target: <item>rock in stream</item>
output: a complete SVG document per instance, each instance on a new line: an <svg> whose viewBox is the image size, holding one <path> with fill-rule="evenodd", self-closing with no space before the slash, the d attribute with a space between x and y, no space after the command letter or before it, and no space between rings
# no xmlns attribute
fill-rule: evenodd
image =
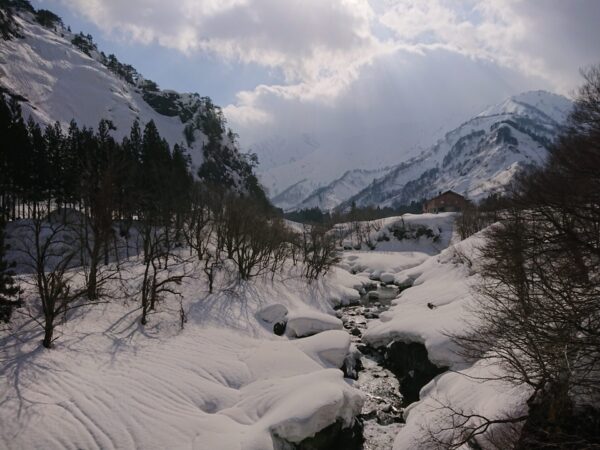
<svg viewBox="0 0 600 450"><path fill-rule="evenodd" d="M392 299L396 298L400 291L397 287L381 283L376 290L371 290L361 298L360 304L340 308L340 315L345 327L351 335L354 350L348 357L344 367L345 376L356 380L354 386L366 395L361 417L363 421L364 450L391 449L395 438L404 422L403 408L413 402L418 400L420 389L432 379L448 368L435 366L429 361L427 351L424 344L395 342L385 348L377 349L362 343L361 339L369 321L377 319L382 312L389 309Z"/></svg>
<svg viewBox="0 0 600 450"><path fill-rule="evenodd" d="M347 359L344 370L347 377L355 379L354 386L365 394L365 401L362 414L364 442L362 448L366 450L376 450L391 449L394 439L403 423L402 405L402 397L399 390L400 384L394 373L384 367L385 356L383 352L363 344L361 338L369 321L378 318L380 313L388 309L392 298L398 294L396 289L391 296L392 289L374 291L379 295L365 295L358 305L347 306L340 309L340 315L345 327L350 334L354 349Z"/></svg>

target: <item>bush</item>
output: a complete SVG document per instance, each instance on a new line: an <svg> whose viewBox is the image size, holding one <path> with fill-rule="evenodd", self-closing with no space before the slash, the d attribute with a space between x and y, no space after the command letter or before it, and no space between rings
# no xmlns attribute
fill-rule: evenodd
<svg viewBox="0 0 600 450"><path fill-rule="evenodd" d="M62 26L63 23L61 18L55 14L48 10L40 9L35 14L35 18L38 23L43 26L47 28L54 28L59 25Z"/></svg>
<svg viewBox="0 0 600 450"><path fill-rule="evenodd" d="M400 241L404 240L417 239L424 237L431 239L433 239L435 243L439 239L439 233L436 234L432 229L424 225L419 224L415 225L406 224L403 219L402 221L396 223L389 227L389 229L395 238Z"/></svg>
<svg viewBox="0 0 600 450"><path fill-rule="evenodd" d="M314 280L326 274L332 266L339 261L335 236L324 227L315 225L311 226L306 225L303 230L301 242L305 277L310 280Z"/></svg>

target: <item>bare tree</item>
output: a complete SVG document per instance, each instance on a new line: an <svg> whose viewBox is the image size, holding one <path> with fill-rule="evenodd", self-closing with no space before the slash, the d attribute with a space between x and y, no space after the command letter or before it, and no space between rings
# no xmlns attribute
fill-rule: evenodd
<svg viewBox="0 0 600 450"><path fill-rule="evenodd" d="M147 324L149 311L155 311L157 303L166 295L181 296L180 292L176 289L187 275L185 271L185 261L172 247L173 243L164 227L155 226L151 223L142 223L141 235L144 241L144 271L142 277L140 289L142 312L140 321L143 326ZM180 302L180 309L182 316L182 327L185 320L182 304ZM169 265L164 262L170 258L174 263Z"/></svg>
<svg viewBox="0 0 600 450"><path fill-rule="evenodd" d="M453 450L464 448L492 450L505 450L514 447L518 441L521 430L528 417L527 415L501 414L497 417L492 419L471 411L467 411L453 407L448 401L443 402L436 400L437 406L431 412L431 416L437 417L442 416L442 421L434 420L426 428L427 437L423 444L430 448Z"/></svg>
<svg viewBox="0 0 600 450"><path fill-rule="evenodd" d="M218 247L222 243L227 255L236 265L239 277L245 280L258 276L279 271L283 268L284 261L290 254L289 234L286 230L281 220L273 216L271 212L267 211L260 205L248 198L241 197L231 194L227 199L223 208L223 213L215 216Z"/></svg>
<svg viewBox="0 0 600 450"><path fill-rule="evenodd" d="M303 231L301 244L303 256L304 272L305 277L310 280L314 280L326 274L332 266L339 261L335 235L331 233L324 227L313 225L314 226L305 225Z"/></svg>
<svg viewBox="0 0 600 450"><path fill-rule="evenodd" d="M203 260L209 251L213 229L213 222L208 196L209 195L201 185L195 183L191 197L190 208L183 220L183 234L187 245L196 255L199 261Z"/></svg>
<svg viewBox="0 0 600 450"><path fill-rule="evenodd" d="M76 259L79 253L77 234L74 227L62 221L44 220L38 218L25 221L16 231L16 244L14 250L20 256L21 264L33 274L31 282L40 301L42 319L40 321L38 312L27 309L27 314L44 329L43 347L50 348L55 339L54 333L58 318L62 316L65 321L68 313L72 309L102 303L97 300L92 301L87 296L87 288L81 279L81 272L72 268L77 264ZM107 280L100 277L97 281L99 287Z"/></svg>
<svg viewBox="0 0 600 450"><path fill-rule="evenodd" d="M600 444L597 428L600 421L600 332L600 189L600 70L596 67L586 73L586 84L580 91L568 131L557 143L545 167L527 174L518 182L509 207L503 210L501 223L486 232L486 242L480 250L482 255L480 272L483 280L477 290L479 304L475 311L477 325L455 339L465 357L492 361L503 369L499 378L511 383L530 386L533 394L529 400L529 413L517 448L597 448ZM472 431L471 438L486 432L485 427Z"/></svg>

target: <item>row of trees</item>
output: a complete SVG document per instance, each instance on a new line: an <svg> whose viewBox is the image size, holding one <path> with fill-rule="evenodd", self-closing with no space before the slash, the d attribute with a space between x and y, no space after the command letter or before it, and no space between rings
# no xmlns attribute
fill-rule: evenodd
<svg viewBox="0 0 600 450"><path fill-rule="evenodd" d="M307 226L304 233L292 233L262 195L231 188L227 176L217 177L216 172L231 170L228 164L217 167L212 159L208 177L191 175L187 154L178 145L171 150L152 121L142 129L135 122L128 136L118 143L112 136L113 124L103 119L96 130L80 128L73 121L65 133L58 124L42 129L31 120L25 124L17 100L7 102L0 100L0 130L5 138L0 159L0 217L10 221L12 254L20 263L20 269L32 273L31 284L40 301L39 308L30 312L31 318L38 321L45 331L44 346L52 346L56 321L74 308L106 301L106 290L110 281L122 277L120 260L137 254L143 268L135 294L141 301L141 323L145 324L161 299L179 294L177 288L188 274L186 268L193 259L206 275L211 293L220 269L234 267L237 278L243 280L281 272L289 261L302 265L302 273L311 280L323 275L336 260L336 244L323 227ZM7 294L17 295L6 281ZM8 276L7 268L0 267L0 272Z"/></svg>
<svg viewBox="0 0 600 450"><path fill-rule="evenodd" d="M170 214L144 215L131 222L125 236L111 235L108 255L103 262L96 257L93 233L82 213L70 214L65 218L62 213L20 221L14 227L15 234L13 251L33 275L30 282L39 297L43 321L38 319L36 310L28 314L44 328L44 347L51 347L57 321L72 309L106 302L114 281L131 276L131 269L134 273L133 290L126 293L140 299L141 324L146 326L150 314L157 309L158 303L168 298L179 298L182 326L185 321L185 315L178 286L189 276L198 276L198 269L206 275L209 293L213 292L216 278L220 272L244 281L259 276L275 276L291 264L299 266L302 275L310 281L322 277L337 260L337 247L333 236L323 227L307 226L302 233L292 232L279 217L264 209L261 202L232 192L194 182L191 189L191 199L182 210L171 210ZM139 255L133 260L119 261L119 256L130 249L130 240L134 241L132 252ZM112 230L123 225L123 221L109 226ZM142 268L141 275L137 275L136 265Z"/></svg>
<svg viewBox="0 0 600 450"><path fill-rule="evenodd" d="M599 448L600 408L600 235L600 65L584 72L586 82L579 92L567 131L556 144L545 167L528 173L520 179L501 209L499 224L488 229L482 252L482 283L478 290L477 324L469 332L455 338L465 356L500 363L503 369L501 379L531 388L528 413L488 419L472 412L458 411L448 406L458 430L451 441L442 440L446 447L455 448L467 444L474 448L553 448L570 449ZM508 433L486 433L498 425L514 424ZM443 437L443 430L433 430L433 436Z"/></svg>
<svg viewBox="0 0 600 450"><path fill-rule="evenodd" d="M139 123L135 122L128 137L119 143L110 135L115 128L111 121L101 120L97 130L84 127L80 129L73 120L65 133L59 123L42 129L31 118L27 123L23 120L19 103L15 98L6 103L3 96L0 100L0 132L3 137L3 150L0 156L0 203L5 219L27 218L46 213L54 208L63 209L69 207L81 210L87 208L92 216L115 216L123 219L142 214L159 214L158 210L182 198L192 182L188 159L183 149L176 145L172 152L166 141L162 139L154 123L149 121L142 132Z"/></svg>
<svg viewBox="0 0 600 450"><path fill-rule="evenodd" d="M331 227L337 224L342 223L366 221L372 221L388 217L403 215L407 213L418 214L422 213L423 201L414 201L410 204L405 206L391 207L370 206L358 207L354 201L348 210L336 209L332 211L323 211L317 207L298 210L285 213L285 217L290 220L301 223L315 224L319 224Z"/></svg>

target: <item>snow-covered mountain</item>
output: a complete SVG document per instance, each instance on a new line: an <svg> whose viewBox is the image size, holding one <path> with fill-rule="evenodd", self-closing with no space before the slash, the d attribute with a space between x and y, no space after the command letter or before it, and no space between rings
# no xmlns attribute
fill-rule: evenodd
<svg viewBox="0 0 600 450"><path fill-rule="evenodd" d="M571 101L562 96L543 91L531 91L512 97L497 105L490 107L447 134L432 147L419 155L400 164L345 202L340 207L347 207L352 201L361 206L371 205L390 206L406 205L412 201L430 197L442 191L451 189L475 201L493 192L501 192L519 171L529 165L536 165L544 162L552 142L557 136L566 120L572 105Z"/></svg>
<svg viewBox="0 0 600 450"><path fill-rule="evenodd" d="M116 127L114 135L118 140L129 134L132 125L136 119L143 125L153 120L160 133L171 145L179 144L189 149L194 173L206 161L216 162L216 166L230 172L230 180L234 185L247 176L235 167L244 166L245 156L238 152L234 134L226 130L221 110L208 98L195 93L182 94L172 91L162 90L153 82L145 78L131 66L118 61L114 55L105 55L96 45L90 35L72 33L59 17L46 10L36 11L27 1L9 1L0 5L0 92L20 101L24 117L31 116L35 121L44 125L58 122L65 128L73 118L79 126L96 127L101 119L111 120Z"/></svg>
<svg viewBox="0 0 600 450"><path fill-rule="evenodd" d="M283 190L282 192L271 198L271 202L276 206L286 211L292 211L298 209L297 205L301 204L303 200L307 198L316 189L318 189L314 181L305 178Z"/></svg>
<svg viewBox="0 0 600 450"><path fill-rule="evenodd" d="M252 150L260 156L261 168L262 171L267 171L272 168L287 164L292 164L319 149L320 144L314 136L307 132L297 135L275 135L265 139L252 145ZM268 181L268 173L265 174Z"/></svg>
<svg viewBox="0 0 600 450"><path fill-rule="evenodd" d="M365 188L375 180L384 176L392 170L392 166L383 168L371 170L358 169L346 171L343 175L326 186L320 187L307 193L312 183L306 179L292 186L271 200L277 206L287 211L312 208L318 208L322 210L331 210L347 200Z"/></svg>

